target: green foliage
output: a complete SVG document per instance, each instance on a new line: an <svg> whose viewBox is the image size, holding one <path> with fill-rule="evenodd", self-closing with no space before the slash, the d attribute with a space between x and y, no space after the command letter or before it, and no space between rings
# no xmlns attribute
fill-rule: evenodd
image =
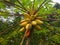
<svg viewBox="0 0 60 45"><path fill-rule="evenodd" d="M35 8L33 9L37 9L39 4L40 6L44 0L40 1L42 0L37 0L33 1L29 0L19 0L19 2L16 0L4 0L6 1L2 0L0 2L0 9L6 10L4 11L0 11L0 16L3 16L7 18L7 17L11 15L7 9L5 9L8 5L8 7L12 7L11 6L15 8L14 10L15 14L12 14L16 17L13 23L9 22L10 23L5 22L4 24L1 20L0 23L0 45L20 45L21 39L22 41L22 37L24 34L24 32L19 32L20 28L21 28L19 24L20 24L21 16L21 14L17 14L17 12L20 13L25 13L26 11L26 9L27 11L29 7L30 9L34 6ZM52 1L50 0L46 0L43 7L42 5L38 13L39 15L40 16L44 19L46 19L46 20L43 20L44 24L40 26L43 28L40 30L35 30L34 28L34 31L31 35L29 45L60 45L60 9L56 9L51 5L53 4L48 4ZM51 17L47 17L51 14L53 15L54 18L55 16L55 19L58 19L54 21L53 19L53 21L49 20L48 19L49 18ZM24 41L24 45L25 45L26 39ZM21 2L21 4L18 3ZM33 3L34 5L31 4Z"/></svg>
<svg viewBox="0 0 60 45"><path fill-rule="evenodd" d="M0 2L0 8L5 8L6 7L4 3L2 2Z"/></svg>
<svg viewBox="0 0 60 45"><path fill-rule="evenodd" d="M51 40L54 42L60 44L60 34L57 34L53 36L52 35Z"/></svg>

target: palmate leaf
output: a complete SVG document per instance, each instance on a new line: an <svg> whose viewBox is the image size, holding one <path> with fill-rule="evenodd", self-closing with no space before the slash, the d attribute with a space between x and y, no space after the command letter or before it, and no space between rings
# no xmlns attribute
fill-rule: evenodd
<svg viewBox="0 0 60 45"><path fill-rule="evenodd" d="M24 6L28 6L28 4L32 1L28 0L22 0L24 1L21 0L20 1Z"/></svg>
<svg viewBox="0 0 60 45"><path fill-rule="evenodd" d="M42 0L35 0L34 5L36 9L40 6L38 5L41 5L44 0L40 1Z"/></svg>
<svg viewBox="0 0 60 45"><path fill-rule="evenodd" d="M41 7L38 13L41 14L51 14L52 13L52 9L53 11L54 9L51 4L48 3L52 1L51 0L47 0Z"/></svg>
<svg viewBox="0 0 60 45"><path fill-rule="evenodd" d="M21 2L27 10L27 8L32 8L32 4L35 2L34 0L32 1L31 0L24 0L22 1L22 0L20 0ZM34 1L34 2L33 2ZM36 3L37 3L37 2Z"/></svg>

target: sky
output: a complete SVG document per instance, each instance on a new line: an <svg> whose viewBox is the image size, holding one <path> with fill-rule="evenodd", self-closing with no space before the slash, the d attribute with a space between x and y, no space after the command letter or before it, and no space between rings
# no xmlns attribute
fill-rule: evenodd
<svg viewBox="0 0 60 45"><path fill-rule="evenodd" d="M60 0L53 0L53 2L58 2L60 5Z"/></svg>
<svg viewBox="0 0 60 45"><path fill-rule="evenodd" d="M52 0L52 1L60 3L60 0ZM32 1L34 0L30 0Z"/></svg>

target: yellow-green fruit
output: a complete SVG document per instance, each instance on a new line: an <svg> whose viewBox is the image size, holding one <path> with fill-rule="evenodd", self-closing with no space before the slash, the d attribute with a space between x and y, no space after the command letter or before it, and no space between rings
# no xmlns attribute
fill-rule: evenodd
<svg viewBox="0 0 60 45"><path fill-rule="evenodd" d="M37 25L34 27L38 30L40 30L42 28L38 25Z"/></svg>
<svg viewBox="0 0 60 45"><path fill-rule="evenodd" d="M24 27L23 27L18 31L20 32L24 31Z"/></svg>
<svg viewBox="0 0 60 45"><path fill-rule="evenodd" d="M24 19L27 21L30 21L30 19L28 18Z"/></svg>
<svg viewBox="0 0 60 45"><path fill-rule="evenodd" d="M31 20L28 18L25 19L21 20L20 23L22 23L27 21L27 22Z"/></svg>
<svg viewBox="0 0 60 45"><path fill-rule="evenodd" d="M30 20L30 15L26 13L22 15L25 17L23 18L29 18Z"/></svg>
<svg viewBox="0 0 60 45"><path fill-rule="evenodd" d="M32 21L32 25L37 25L36 21Z"/></svg>
<svg viewBox="0 0 60 45"><path fill-rule="evenodd" d="M27 30L31 29L32 25L31 24L27 24L26 26L26 30Z"/></svg>
<svg viewBox="0 0 60 45"><path fill-rule="evenodd" d="M20 23L27 21L24 19L25 20L21 20Z"/></svg>
<svg viewBox="0 0 60 45"><path fill-rule="evenodd" d="M43 24L43 21L42 21L38 19L36 19L37 24Z"/></svg>
<svg viewBox="0 0 60 45"><path fill-rule="evenodd" d="M28 22L24 22L19 25L23 26L26 26Z"/></svg>

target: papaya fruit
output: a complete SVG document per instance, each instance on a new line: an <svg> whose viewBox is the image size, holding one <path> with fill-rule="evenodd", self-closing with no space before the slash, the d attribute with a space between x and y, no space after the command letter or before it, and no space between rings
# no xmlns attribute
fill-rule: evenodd
<svg viewBox="0 0 60 45"><path fill-rule="evenodd" d="M29 30L32 26L30 23L26 25L26 30Z"/></svg>
<svg viewBox="0 0 60 45"><path fill-rule="evenodd" d="M31 24L33 25L37 25L36 21L32 21Z"/></svg>
<svg viewBox="0 0 60 45"><path fill-rule="evenodd" d="M28 22L24 22L19 25L23 26L26 26Z"/></svg>
<svg viewBox="0 0 60 45"><path fill-rule="evenodd" d="M43 24L43 21L42 21L38 19L36 19L37 24Z"/></svg>
<svg viewBox="0 0 60 45"><path fill-rule="evenodd" d="M26 33L25 37L29 37L30 33L30 31L29 29Z"/></svg>
<svg viewBox="0 0 60 45"><path fill-rule="evenodd" d="M38 25L35 26L36 30L41 30L41 27Z"/></svg>

